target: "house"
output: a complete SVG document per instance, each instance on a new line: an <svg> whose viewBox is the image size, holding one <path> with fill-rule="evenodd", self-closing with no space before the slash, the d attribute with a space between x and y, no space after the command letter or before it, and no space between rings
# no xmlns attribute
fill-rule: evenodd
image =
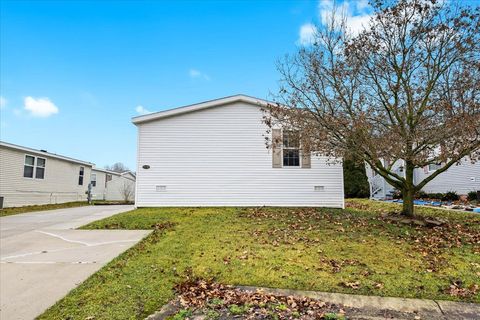
<svg viewBox="0 0 480 320"><path fill-rule="evenodd" d="M262 121L264 114L263 108L269 102L243 95L237 95L136 117L132 119L138 130L137 176L136 185L136 207L175 206L287 206L344 207L342 162L311 154L303 154L299 146L289 139L289 131L276 128L269 133L267 126ZM271 150L266 147L265 137L283 138L283 144Z"/></svg>
<svg viewBox="0 0 480 320"><path fill-rule="evenodd" d="M88 186L93 165L92 163L48 152L44 150L38 150L0 141L0 207L10 207L41 204L62 203L76 201L87 201L86 193Z"/></svg>
<svg viewBox="0 0 480 320"><path fill-rule="evenodd" d="M423 191L427 193L445 193L450 191L454 191L460 195L466 195L468 192L480 190L480 162L473 163L469 158L465 157L458 164L454 165L447 170L436 177L423 188ZM366 170L367 177L370 185L370 197L373 199L383 199L390 198L393 193L395 188L386 182L384 178L377 174L367 165ZM423 168L418 168L414 170L414 183L418 184L438 169L442 165L432 164ZM392 170L399 175L404 176L404 166L403 159L394 163Z"/></svg>
<svg viewBox="0 0 480 320"><path fill-rule="evenodd" d="M133 201L135 193L135 174L130 171L120 173L94 167L92 170L90 183L91 183L92 200L121 201Z"/></svg>

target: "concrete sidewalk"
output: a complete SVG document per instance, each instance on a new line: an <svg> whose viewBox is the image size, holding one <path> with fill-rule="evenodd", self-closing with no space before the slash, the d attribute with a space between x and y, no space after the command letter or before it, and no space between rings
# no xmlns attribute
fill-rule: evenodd
<svg viewBox="0 0 480 320"><path fill-rule="evenodd" d="M77 230L73 229L90 222L133 209L133 206L90 206L22 214L0 218L0 319L33 319L111 260L147 235L150 231L132 230Z"/></svg>

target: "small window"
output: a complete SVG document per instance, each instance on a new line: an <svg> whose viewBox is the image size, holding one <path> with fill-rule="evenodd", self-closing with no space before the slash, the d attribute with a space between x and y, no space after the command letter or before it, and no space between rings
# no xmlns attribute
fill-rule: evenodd
<svg viewBox="0 0 480 320"><path fill-rule="evenodd" d="M437 164L429 164L428 166L428 170L429 172L433 172L441 168L441 164L439 163Z"/></svg>
<svg viewBox="0 0 480 320"><path fill-rule="evenodd" d="M38 179L44 179L45 173L45 169L46 159L42 158L37 158L36 161L35 178Z"/></svg>
<svg viewBox="0 0 480 320"><path fill-rule="evenodd" d="M34 168L35 161L35 157L27 155L25 157L24 170L24 174L23 176L27 178L33 178Z"/></svg>
<svg viewBox="0 0 480 320"><path fill-rule="evenodd" d="M81 185L83 185L84 175L84 167L80 167L79 174L78 184Z"/></svg>
<svg viewBox="0 0 480 320"><path fill-rule="evenodd" d="M294 131L286 131L286 129L283 133L283 166L293 166L297 167L300 166L300 145L299 140Z"/></svg>
<svg viewBox="0 0 480 320"><path fill-rule="evenodd" d="M91 174L91 185L92 187L96 187L96 174Z"/></svg>

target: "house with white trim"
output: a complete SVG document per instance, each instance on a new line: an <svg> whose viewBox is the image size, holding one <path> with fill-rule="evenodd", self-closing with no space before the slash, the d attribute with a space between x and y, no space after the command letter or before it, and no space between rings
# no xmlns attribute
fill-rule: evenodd
<svg viewBox="0 0 480 320"><path fill-rule="evenodd" d="M3 201L3 207L9 207L70 202L87 200L87 191L93 164L89 162L51 153L44 150L38 150L0 141L0 205Z"/></svg>
<svg viewBox="0 0 480 320"><path fill-rule="evenodd" d="M263 123L264 107L269 103L264 100L244 95L236 95L140 116L131 119L138 129L137 173L135 200L137 207L197 206L279 206L344 207L343 173L341 160L334 161L323 156L303 152L300 146L291 137L288 130L277 128L271 130ZM267 148L266 139L283 141L272 148Z"/></svg>
<svg viewBox="0 0 480 320"><path fill-rule="evenodd" d="M480 162L473 163L467 156L458 163L452 166L429 182L422 190L427 193L445 193L450 191L454 191L459 195L465 195L472 191L480 191ZM370 187L370 198L375 199L386 199L391 198L395 189L383 177L379 175L366 164L366 172ZM431 164L422 168L418 168L414 170L414 184L418 184L437 170L443 164ZM392 167L392 171L400 176L404 176L404 169L405 165L403 160L397 160Z"/></svg>
<svg viewBox="0 0 480 320"><path fill-rule="evenodd" d="M130 171L126 171L121 173L94 167L92 170L90 183L91 183L92 200L121 201L134 201L135 189L135 180L136 178L134 173Z"/></svg>
<svg viewBox="0 0 480 320"><path fill-rule="evenodd" d="M0 208L7 207L17 207L31 205L53 204L80 201L87 201L89 187L91 183L92 200L123 201L133 201L135 192L135 173L128 171L120 173L97 168L93 163L68 157L43 150L34 149L0 141Z"/></svg>

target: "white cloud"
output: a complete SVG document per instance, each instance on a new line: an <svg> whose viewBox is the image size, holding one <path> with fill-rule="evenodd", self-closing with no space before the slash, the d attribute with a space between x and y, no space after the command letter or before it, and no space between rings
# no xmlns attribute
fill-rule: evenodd
<svg viewBox="0 0 480 320"><path fill-rule="evenodd" d="M298 44L306 46L309 45L313 44L315 40L316 26L310 23L306 23L300 27L299 35Z"/></svg>
<svg viewBox="0 0 480 320"><path fill-rule="evenodd" d="M210 79L210 77L206 74L196 69L191 69L190 68L189 73L190 78L195 79L203 79L209 81Z"/></svg>
<svg viewBox="0 0 480 320"><path fill-rule="evenodd" d="M0 108L2 108L6 106L7 104L7 100L2 96L0 96Z"/></svg>
<svg viewBox="0 0 480 320"><path fill-rule="evenodd" d="M24 109L28 111L32 116L37 117L48 117L59 112L58 107L51 101L47 98L34 98L29 96L24 99Z"/></svg>
<svg viewBox="0 0 480 320"><path fill-rule="evenodd" d="M138 105L135 109L135 110L138 114L143 115L148 114L153 112L151 111L150 111L144 107L140 105Z"/></svg>
<svg viewBox="0 0 480 320"><path fill-rule="evenodd" d="M346 28L351 34L356 35L368 27L368 25L371 15L369 12L370 7L367 0L362 0L354 1L352 6L350 1L345 0L341 3L331 0L320 0L319 5L319 15L321 24L326 25L334 15L335 19L339 21L343 18L346 18Z"/></svg>

